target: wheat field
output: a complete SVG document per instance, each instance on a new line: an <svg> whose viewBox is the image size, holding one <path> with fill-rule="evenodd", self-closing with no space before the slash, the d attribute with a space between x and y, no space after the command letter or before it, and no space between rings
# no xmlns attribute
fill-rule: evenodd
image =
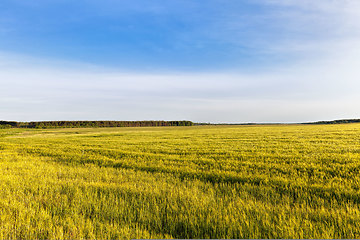
<svg viewBox="0 0 360 240"><path fill-rule="evenodd" d="M360 124L338 125L203 126L177 127L54 129L0 129L0 239L119 239L142 238L360 238Z"/></svg>

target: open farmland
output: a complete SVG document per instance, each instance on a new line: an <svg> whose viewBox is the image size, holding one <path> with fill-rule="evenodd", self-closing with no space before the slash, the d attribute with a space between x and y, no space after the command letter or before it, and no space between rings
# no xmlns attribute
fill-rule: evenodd
<svg viewBox="0 0 360 240"><path fill-rule="evenodd" d="M360 124L342 125L284 125L262 126L205 126L183 127L55 129L0 129L0 239L7 239L61 239L168 238L360 238Z"/></svg>

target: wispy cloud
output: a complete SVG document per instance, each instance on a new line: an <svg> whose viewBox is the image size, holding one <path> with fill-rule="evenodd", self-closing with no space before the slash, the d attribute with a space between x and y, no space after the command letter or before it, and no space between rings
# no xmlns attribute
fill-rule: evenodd
<svg viewBox="0 0 360 240"><path fill-rule="evenodd" d="M259 0L257 1L248 1L255 7L261 9L255 13L251 12L248 14L237 14L235 13L223 16L215 25L210 25L209 33L215 38L240 46L247 48L265 58L272 58L276 62L278 57L288 62L297 60L308 59L325 56L341 50L340 48L360 40L360 2L356 0L318 0L314 1L308 0Z"/></svg>
<svg viewBox="0 0 360 240"><path fill-rule="evenodd" d="M84 119L124 119L128 120L143 119L190 119L196 121L229 122L264 122L268 121L279 122L292 122L344 117L357 117L360 84L357 78L359 72L354 66L353 58L349 55L349 59L341 58L342 64L335 61L329 61L313 66L304 65L287 69L279 69L268 72L245 74L225 72L221 73L141 73L121 72L99 68L90 70L87 66L73 68L32 66L22 65L0 68L0 74L1 83L0 98L2 118L18 120Z"/></svg>

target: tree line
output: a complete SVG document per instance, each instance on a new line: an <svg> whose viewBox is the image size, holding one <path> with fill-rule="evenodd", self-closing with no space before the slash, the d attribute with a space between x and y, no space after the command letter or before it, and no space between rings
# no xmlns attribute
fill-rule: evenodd
<svg viewBox="0 0 360 240"><path fill-rule="evenodd" d="M315 122L303 123L306 124L335 124L352 123L360 123L360 119L341 119L341 120L325 121L319 121Z"/></svg>
<svg viewBox="0 0 360 240"><path fill-rule="evenodd" d="M192 121L182 121L51 121L29 122L2 121L0 121L0 128L78 128L99 127L142 127L165 126L193 126L194 124Z"/></svg>

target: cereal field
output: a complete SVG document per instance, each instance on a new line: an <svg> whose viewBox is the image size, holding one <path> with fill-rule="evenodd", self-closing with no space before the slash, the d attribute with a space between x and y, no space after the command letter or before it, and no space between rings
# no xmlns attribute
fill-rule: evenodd
<svg viewBox="0 0 360 240"><path fill-rule="evenodd" d="M166 238L360 238L360 124L340 125L286 125L252 126L204 126L182 127L52 129L0 129L0 239L95 239Z"/></svg>

